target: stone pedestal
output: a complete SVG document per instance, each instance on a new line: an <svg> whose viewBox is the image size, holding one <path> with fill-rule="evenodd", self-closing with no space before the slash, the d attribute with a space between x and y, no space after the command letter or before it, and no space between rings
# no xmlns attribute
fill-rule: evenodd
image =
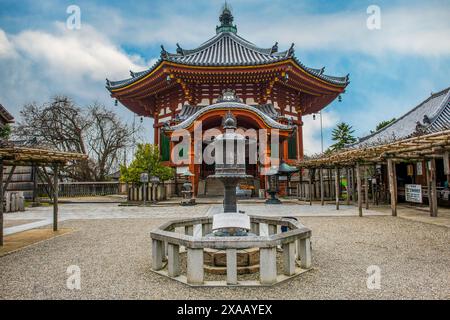
<svg viewBox="0 0 450 320"><path fill-rule="evenodd" d="M290 242L292 243L284 244L283 247L283 267L284 275L289 276L291 276L295 274L295 242Z"/></svg>
<svg viewBox="0 0 450 320"><path fill-rule="evenodd" d="M197 249L187 248L187 282L190 284L203 284L204 277L203 260L203 249Z"/></svg>
<svg viewBox="0 0 450 320"><path fill-rule="evenodd" d="M274 284L277 280L276 252L276 247L269 248L260 248L260 280L261 284L266 285L270 285Z"/></svg>
<svg viewBox="0 0 450 320"><path fill-rule="evenodd" d="M162 269L163 265L163 264L164 245L163 241L153 239L152 242L152 269L154 270L158 270Z"/></svg>
<svg viewBox="0 0 450 320"><path fill-rule="evenodd" d="M235 249L227 249L226 252L226 261L227 267L226 265L227 271L227 284L232 285L237 284L237 250Z"/></svg>
<svg viewBox="0 0 450 320"><path fill-rule="evenodd" d="M311 245L310 240L311 239L308 238L304 239L298 240L298 257L300 260L300 264L301 268L305 269L309 269L311 266Z"/></svg>
<svg viewBox="0 0 450 320"><path fill-rule="evenodd" d="M253 248L247 249L236 250L236 270L237 274L248 274L258 272L259 266L260 257L258 248ZM206 249L204 251L204 267L206 272L213 274L223 275L227 273L227 257L226 250Z"/></svg>
<svg viewBox="0 0 450 320"><path fill-rule="evenodd" d="M180 266L179 249L180 249L178 245L168 243L168 275L171 277L176 277L180 275Z"/></svg>
<svg viewBox="0 0 450 320"><path fill-rule="evenodd" d="M232 179L230 180L222 180L222 181L224 185L224 199L223 204L225 214L226 213L233 213L237 212L237 198L236 194L237 180Z"/></svg>

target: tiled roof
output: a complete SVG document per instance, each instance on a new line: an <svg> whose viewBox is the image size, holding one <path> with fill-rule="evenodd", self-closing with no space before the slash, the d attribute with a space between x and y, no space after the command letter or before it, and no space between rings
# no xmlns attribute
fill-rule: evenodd
<svg viewBox="0 0 450 320"><path fill-rule="evenodd" d="M388 143L389 142L419 134L427 134L450 129L450 87L437 93L433 94L427 99L404 115L389 125L370 135L359 139L359 142L350 147L356 147Z"/></svg>
<svg viewBox="0 0 450 320"><path fill-rule="evenodd" d="M220 33L196 49L190 50L179 49L177 54L167 54L165 59L169 61L181 64L204 66L234 66L251 65L268 64L288 59L292 56L292 52L288 51L271 53L272 49L261 49L232 33L224 32L226 33Z"/></svg>
<svg viewBox="0 0 450 320"><path fill-rule="evenodd" d="M0 112L1 122L4 123L14 123L14 118L0 103Z"/></svg>
<svg viewBox="0 0 450 320"><path fill-rule="evenodd" d="M162 49L160 58L150 69L140 72L131 72L131 78L119 81L111 81L107 79L107 88L110 90L122 88L130 84L143 78L154 70L164 61L191 66L223 66L227 67L240 66L255 66L275 63L292 59L298 66L311 75L328 82L332 84L344 86L349 83L349 79L348 75L344 77L335 77L324 74L324 68L320 69L309 68L302 64L294 55L294 43L288 50L284 51L278 52L278 42L272 48L260 48L248 41L237 35L237 28L229 23L224 25L224 21L221 20L223 26L217 27L217 35L205 42L197 48L190 50L183 49L177 44L177 53L169 53L161 46Z"/></svg>
<svg viewBox="0 0 450 320"><path fill-rule="evenodd" d="M187 119L206 106L204 105L190 106L192 105L183 105L182 109L181 109L179 114L176 115L177 119L178 120L183 121ZM258 109L271 118L276 120L279 116L279 114L276 110L272 104L266 104L262 105L253 105L251 106Z"/></svg>
<svg viewBox="0 0 450 320"><path fill-rule="evenodd" d="M171 127L167 123L167 126L163 129L170 131L187 128L199 117L203 114L213 110L226 108L230 110L236 109L243 110L247 110L255 113L259 115L269 127L278 129L283 130L292 130L296 126L290 125L285 125L278 122L271 117L267 114L256 107L237 102L221 102L208 106L202 107L188 108L185 109L191 111L195 110L195 113L190 112L189 116L185 116L182 118L180 118L181 122Z"/></svg>

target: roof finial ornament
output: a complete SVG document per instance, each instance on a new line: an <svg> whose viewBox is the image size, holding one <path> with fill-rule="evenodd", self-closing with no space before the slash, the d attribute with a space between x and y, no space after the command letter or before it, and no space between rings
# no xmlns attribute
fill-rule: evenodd
<svg viewBox="0 0 450 320"><path fill-rule="evenodd" d="M222 91L222 94L217 100L218 103L223 102L241 102L240 98L237 95L235 90L230 89L226 89Z"/></svg>
<svg viewBox="0 0 450 320"><path fill-rule="evenodd" d="M166 58L168 54L163 45L161 45L161 56L162 58Z"/></svg>
<svg viewBox="0 0 450 320"><path fill-rule="evenodd" d="M222 9L221 16L220 14L219 20L221 23L221 25L216 27L216 31L218 34L224 32L226 32L237 33L237 29L236 25L233 25L234 18L232 14L232 9L230 5L225 1L225 3Z"/></svg>
<svg viewBox="0 0 450 320"><path fill-rule="evenodd" d="M228 110L228 112L224 115L223 119L222 124L223 129L237 129L237 120L236 118L231 111L232 110Z"/></svg>
<svg viewBox="0 0 450 320"><path fill-rule="evenodd" d="M289 47L288 55L292 55L294 52L294 48L295 44L293 43L292 42L290 49Z"/></svg>
<svg viewBox="0 0 450 320"><path fill-rule="evenodd" d="M179 44L179 43L176 44L177 48L177 54L183 55L184 57L184 51Z"/></svg>
<svg viewBox="0 0 450 320"><path fill-rule="evenodd" d="M269 54L273 55L271 54L278 52L278 42L276 42L273 47L272 46L271 53Z"/></svg>

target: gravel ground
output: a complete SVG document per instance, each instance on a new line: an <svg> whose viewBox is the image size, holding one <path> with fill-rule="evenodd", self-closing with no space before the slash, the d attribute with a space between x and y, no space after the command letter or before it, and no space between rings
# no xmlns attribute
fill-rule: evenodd
<svg viewBox="0 0 450 320"><path fill-rule="evenodd" d="M305 217L300 220L313 230L313 270L285 283L269 288L192 288L150 272L151 242L148 232L168 219L123 219L67 221L61 223L61 227L76 228L74 233L37 244L10 255L0 258L0 299L197 299L399 299L450 299L450 229L446 228L392 217ZM81 269L81 290L70 291L66 287L66 268L71 265L78 265ZM382 268L381 290L368 290L366 285L367 269L372 264Z"/></svg>

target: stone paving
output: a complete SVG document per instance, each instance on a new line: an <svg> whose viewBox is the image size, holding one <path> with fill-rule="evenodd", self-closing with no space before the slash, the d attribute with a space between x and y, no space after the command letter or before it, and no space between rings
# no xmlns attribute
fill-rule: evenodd
<svg viewBox="0 0 450 320"><path fill-rule="evenodd" d="M303 224L312 229L313 270L293 280L271 288L191 288L151 272L151 244L149 232L161 224L171 219L183 217L204 216L212 213L218 205L201 205L193 207L120 207L116 204L61 204L61 228L74 228L75 232L36 244L0 258L0 299L107 299L302 299L450 299L450 229L443 226L391 217L387 209L382 212L366 212L363 218L357 217L357 208L342 206L338 214L332 206L287 205L277 206L253 205L246 203L239 208L251 214L278 216L297 216ZM52 207L40 207L24 212L4 215L7 221L37 219L48 221L52 214ZM66 288L67 268L70 264L81 267L81 291ZM381 290L371 290L367 288L367 268L373 265L379 266L382 275Z"/></svg>

